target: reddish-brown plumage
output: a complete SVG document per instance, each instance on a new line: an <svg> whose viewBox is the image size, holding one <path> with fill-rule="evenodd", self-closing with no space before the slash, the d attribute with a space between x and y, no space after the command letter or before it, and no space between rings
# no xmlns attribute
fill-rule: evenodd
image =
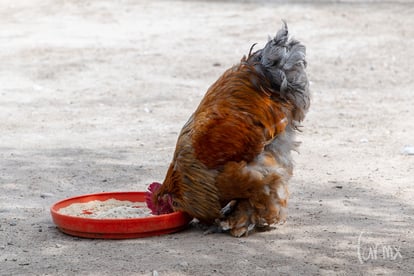
<svg viewBox="0 0 414 276"><path fill-rule="evenodd" d="M264 80L260 80L260 76L255 72L252 65L242 64L226 71L221 78L210 87L194 115L194 121L192 143L197 158L210 168L222 165L229 161L250 161L259 153L263 151L266 142L274 137L277 133L277 123L285 117L281 104L270 99L271 92L264 89L270 89L270 85ZM254 82L261 83L263 87L255 87Z"/></svg>
<svg viewBox="0 0 414 276"><path fill-rule="evenodd" d="M287 39L287 26L283 27L273 40L269 41L265 48L242 59L241 63L229 69L210 87L197 109L184 126L178 138L174 155L162 186L153 194L152 199L156 204L167 195L171 196L173 209L184 211L207 224L215 224L222 230L229 230L232 235L239 236L247 234L255 227L260 227L284 220L288 196L287 182L292 173L291 150L295 149L294 133L307 110L309 106L308 82L305 73L304 46L293 40Z"/></svg>

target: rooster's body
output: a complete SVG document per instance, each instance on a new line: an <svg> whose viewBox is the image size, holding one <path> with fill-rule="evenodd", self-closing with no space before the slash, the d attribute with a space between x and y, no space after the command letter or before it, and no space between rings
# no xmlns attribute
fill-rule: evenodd
<svg viewBox="0 0 414 276"><path fill-rule="evenodd" d="M297 146L294 138L299 122L303 120L309 105L308 81L306 75L305 47L297 41L288 38L287 27L285 23L274 39L270 40L265 47L243 58L240 63L226 71L209 89L197 109L184 126L179 136L173 158L162 186L153 193L152 199L158 206L169 197L174 210L181 210L204 223L218 226L220 230L229 230L233 236L242 236L256 227L262 227L284 220L288 196L287 184L293 169L291 152Z"/></svg>

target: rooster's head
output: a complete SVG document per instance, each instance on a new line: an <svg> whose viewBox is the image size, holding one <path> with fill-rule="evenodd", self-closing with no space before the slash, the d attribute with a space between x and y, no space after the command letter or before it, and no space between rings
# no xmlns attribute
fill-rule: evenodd
<svg viewBox="0 0 414 276"><path fill-rule="evenodd" d="M154 182L148 186L148 190L146 193L146 199L147 207L152 210L152 214L157 215L166 214L174 212L173 208L172 207L172 199L171 195L168 194L160 195L159 190L162 186L159 182Z"/></svg>

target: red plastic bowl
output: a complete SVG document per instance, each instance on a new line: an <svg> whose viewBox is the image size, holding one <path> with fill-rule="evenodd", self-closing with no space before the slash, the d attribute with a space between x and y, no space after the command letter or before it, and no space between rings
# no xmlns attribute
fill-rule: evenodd
<svg viewBox="0 0 414 276"><path fill-rule="evenodd" d="M74 203L83 203L95 200L105 201L109 199L126 200L133 202L145 202L145 192L105 192L107 193L90 194L69 198L56 203L50 209L53 221L62 232L74 236L89 238L114 239L120 239L137 238L160 235L176 232L186 228L191 219L186 213L180 212L176 212L163 215L140 218L106 219L99 219L71 216L59 213L59 209L66 207Z"/></svg>

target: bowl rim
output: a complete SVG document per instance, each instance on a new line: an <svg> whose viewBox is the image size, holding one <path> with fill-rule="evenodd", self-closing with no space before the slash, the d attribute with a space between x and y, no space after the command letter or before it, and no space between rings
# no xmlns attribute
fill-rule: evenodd
<svg viewBox="0 0 414 276"><path fill-rule="evenodd" d="M89 202L95 200L99 200L104 201L113 198L119 200L126 200L134 202L145 202L145 196L146 192L140 191L117 191L111 192L92 193L70 197L59 201L53 204L50 208L52 219L58 229L67 234L74 236L90 238L117 239L136 238L166 234L176 232L187 227L191 219L189 215L183 212L179 211L167 214L149 216L145 217L127 218L90 218L70 215L59 213L60 209L68 206L74 203L80 203Z"/></svg>
<svg viewBox="0 0 414 276"><path fill-rule="evenodd" d="M94 221L105 221L105 220L109 221L132 220L153 219L157 220L164 217L169 217L173 214L180 213L184 213L180 211L175 211L171 213L158 215L154 215L146 217L120 218L93 218L89 217L73 216L65 214L60 213L59 210L68 206L74 203L82 203L90 201L78 202L73 202L65 206L61 206L60 208L56 208L60 205L78 199L92 197L108 196L113 195L125 195L123 194L132 195L138 195L145 196L145 192L139 191L126 191L128 192L120 191L113 192L107 192L93 193L75 196L63 199L53 204L50 208L50 212L58 215L64 217L74 218L87 221L89 220ZM133 202L145 202L143 201L135 201L127 200ZM107 200L110 198L106 199Z"/></svg>

